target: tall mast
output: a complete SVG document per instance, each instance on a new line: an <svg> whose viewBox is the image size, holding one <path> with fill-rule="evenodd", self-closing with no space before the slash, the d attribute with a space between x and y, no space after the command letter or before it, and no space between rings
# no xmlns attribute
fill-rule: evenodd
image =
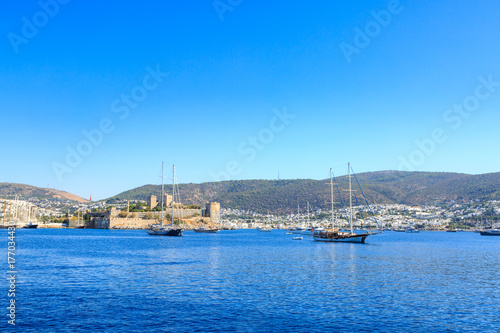
<svg viewBox="0 0 500 333"><path fill-rule="evenodd" d="M310 224L310 220L309 207L309 203L307 200L307 223L309 227Z"/></svg>
<svg viewBox="0 0 500 333"><path fill-rule="evenodd" d="M173 185L172 202L172 228L174 225L174 216L175 198L175 165L173 165Z"/></svg>
<svg viewBox="0 0 500 333"><path fill-rule="evenodd" d="M330 176L331 194L331 208L332 226L332 231L334 231L334 210L333 193L333 172L331 167L330 170Z"/></svg>
<svg viewBox="0 0 500 333"><path fill-rule="evenodd" d="M298 201L298 205L297 216L299 223L300 221L300 206Z"/></svg>
<svg viewBox="0 0 500 333"><path fill-rule="evenodd" d="M6 218L7 218L6 215L6 209L7 201L8 200L4 199L3 212L3 223L5 226Z"/></svg>
<svg viewBox="0 0 500 333"><path fill-rule="evenodd" d="M161 225L163 228L163 220L164 216L163 212L164 198L164 163L162 160L162 185L161 202Z"/></svg>
<svg viewBox="0 0 500 333"><path fill-rule="evenodd" d="M349 183L349 187L350 205L350 210L349 214L350 218L350 228L351 234L353 233L352 216L352 194L351 177L351 172L350 161L348 164Z"/></svg>

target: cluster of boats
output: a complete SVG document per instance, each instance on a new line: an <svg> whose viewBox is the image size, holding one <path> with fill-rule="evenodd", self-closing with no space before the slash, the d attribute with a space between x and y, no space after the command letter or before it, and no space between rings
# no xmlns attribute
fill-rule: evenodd
<svg viewBox="0 0 500 333"><path fill-rule="evenodd" d="M344 231L335 228L334 211L334 203L333 199L334 193L334 181L332 168L330 171L331 203L332 215L332 229L316 228L306 228L296 227L288 231L292 234L298 234L312 236L315 241L326 242L341 242L364 243L367 237L376 234L370 232L354 233L353 229L352 196L351 167L349 162L348 166L349 182L349 197L350 203L348 216L346 209L346 214L349 221L350 231ZM147 231L149 235L162 236L182 236L183 229L175 226L174 221L174 204L172 204L172 222L166 225L163 224L163 206L164 188L163 175L164 165L162 162L162 201L161 205L162 209L160 223L155 224L150 226ZM219 232L219 228L213 228L202 227L192 230L201 233L215 233ZM273 229L269 226L258 227L259 232L269 232ZM173 198L175 202L175 166L173 166ZM342 206L344 206L337 183L335 182ZM303 238L301 237L294 237L295 241Z"/></svg>
<svg viewBox="0 0 500 333"><path fill-rule="evenodd" d="M345 207L347 218L349 222L350 230L341 230L335 228L334 211L334 178L332 169L330 169L331 206L332 219L331 221L332 225L331 229L317 228L311 227L307 228L297 227L289 228L287 234L296 234L312 236L315 241L324 242L337 242L360 243L365 243L365 240L370 236L380 232L370 232L366 231L355 233L353 229L352 196L351 167L349 162L348 166L349 188L349 207L348 214ZM342 205L344 206L336 180L335 184ZM265 227L261 227L258 231L271 231ZM303 237L293 237L294 240L301 240ZM361 194L363 190L360 188ZM368 206L369 207L368 202L366 202Z"/></svg>
<svg viewBox="0 0 500 333"><path fill-rule="evenodd" d="M304 236L312 236L315 241L322 242L335 242L364 243L369 236L375 235L381 232L381 228L375 232L363 231L355 233L353 229L352 185L351 176L352 169L349 162L348 166L349 188L349 205L348 210L345 206L336 181L335 182L340 201L346 213L346 217L349 223L350 230L340 230L335 227L334 210L334 180L332 168L330 171L330 175L332 226L328 229L320 227L289 227L286 234L297 235L302 236L294 236L292 240L302 240ZM182 236L184 229L175 225L175 204L172 204L172 211L170 223L164 225L163 210L164 187L163 176L164 165L162 162L162 200L161 205L162 209L160 222L149 226L147 233L154 236ZM215 227L201 227L193 229L194 232L203 233L217 233L221 229ZM480 231L481 235L490 236L500 236L500 230L491 229ZM418 233L419 229L414 229L411 225L406 229L398 229L393 231L409 233ZM175 164L173 167L173 202L175 202L176 195L175 172ZM273 229L269 226L263 226L256 229L261 232L271 232ZM29 223L23 228L37 228L36 224ZM370 208L361 188L359 187L368 207ZM372 211L373 219L375 216ZM378 224L375 218L375 222Z"/></svg>
<svg viewBox="0 0 500 333"><path fill-rule="evenodd" d="M413 233L418 233L421 231L417 229L412 228L414 227L410 227L406 229L393 229L392 231L398 232Z"/></svg>

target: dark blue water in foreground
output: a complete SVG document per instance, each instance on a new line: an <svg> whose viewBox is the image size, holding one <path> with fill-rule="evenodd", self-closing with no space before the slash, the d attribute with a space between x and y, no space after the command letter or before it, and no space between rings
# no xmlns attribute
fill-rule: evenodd
<svg viewBox="0 0 500 333"><path fill-rule="evenodd" d="M35 229L17 231L18 280L17 285L17 330L25 332L204 332L219 331L242 332L322 332L326 331L397 332L500 332L500 237L487 237L472 233L423 232L414 234L388 232L368 238L369 244L340 244L318 243L305 236L303 241L294 241L283 230L261 233L254 230L225 231L218 234L198 234L186 231L184 237L152 237L141 231ZM1 300L4 313L0 329L11 329L7 323L7 284L3 278ZM7 231L1 229L0 234L3 238L2 257L6 259ZM7 271L5 260L2 266Z"/></svg>

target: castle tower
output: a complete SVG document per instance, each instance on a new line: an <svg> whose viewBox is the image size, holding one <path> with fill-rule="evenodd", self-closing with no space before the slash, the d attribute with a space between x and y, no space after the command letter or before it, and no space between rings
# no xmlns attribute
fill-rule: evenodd
<svg viewBox="0 0 500 333"><path fill-rule="evenodd" d="M151 210L152 209L153 209L158 205L157 198L155 195L152 195L147 198L147 203Z"/></svg>
<svg viewBox="0 0 500 333"><path fill-rule="evenodd" d="M211 217L212 221L220 219L220 203L216 202L211 202L206 204L206 209L205 211L206 217Z"/></svg>

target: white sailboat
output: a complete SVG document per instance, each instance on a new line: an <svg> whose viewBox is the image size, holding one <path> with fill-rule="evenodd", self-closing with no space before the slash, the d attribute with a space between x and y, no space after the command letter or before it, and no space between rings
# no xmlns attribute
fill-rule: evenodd
<svg viewBox="0 0 500 333"><path fill-rule="evenodd" d="M257 229L258 231L263 232L271 232L272 230L273 229L269 226L265 225L266 226L258 227Z"/></svg>
<svg viewBox="0 0 500 333"><path fill-rule="evenodd" d="M308 201L307 204L307 226L305 230L301 232L302 235L306 235L310 236L313 235L314 231L320 231L324 230L323 228L315 227L311 226L310 219L310 206Z"/></svg>
<svg viewBox="0 0 500 333"><path fill-rule="evenodd" d="M302 234L307 229L301 226L298 226L291 229L291 233L294 234ZM297 223L299 223L300 219L300 206L298 202L297 209L297 215L298 219ZM303 222L300 223L303 224Z"/></svg>
<svg viewBox="0 0 500 333"><path fill-rule="evenodd" d="M174 228L175 199L175 164L173 167L173 192L172 199L173 197L172 206L172 222L168 225L164 226L163 223L164 218L163 214L164 186L164 162L162 162L162 185L161 208L161 219L160 223L154 224L147 229L147 233L150 235L161 236L183 236L183 228Z"/></svg>
<svg viewBox="0 0 500 333"><path fill-rule="evenodd" d="M326 242L337 242L360 243L365 243L366 238L371 235L376 233L363 232L365 233L354 234L352 220L353 222L352 209L352 195L351 172L350 162L348 165L349 189L349 194L350 202L348 220L349 218L350 232L339 231L335 229L334 220L334 212L333 189L333 173L331 168L330 171L331 202L332 224L332 230L315 231L313 237L315 241Z"/></svg>

